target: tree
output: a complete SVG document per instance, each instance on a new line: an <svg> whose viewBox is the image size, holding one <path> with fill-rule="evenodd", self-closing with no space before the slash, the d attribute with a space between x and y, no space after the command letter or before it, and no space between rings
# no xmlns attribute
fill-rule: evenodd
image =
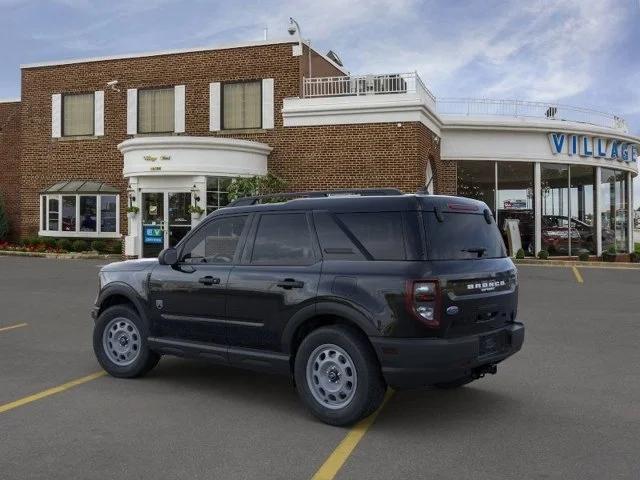
<svg viewBox="0 0 640 480"><path fill-rule="evenodd" d="M5 204L4 204L2 192L0 192L0 240L5 240L9 233L9 220L5 208Z"/></svg>
<svg viewBox="0 0 640 480"><path fill-rule="evenodd" d="M270 173L264 176L242 177L238 177L234 178L228 188L228 194L229 202L244 197L277 193L283 192L286 187L286 182L282 179Z"/></svg>

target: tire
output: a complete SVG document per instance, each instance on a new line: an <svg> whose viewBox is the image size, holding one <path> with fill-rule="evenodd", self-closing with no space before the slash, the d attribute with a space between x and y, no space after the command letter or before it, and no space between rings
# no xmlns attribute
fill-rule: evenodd
<svg viewBox="0 0 640 480"><path fill-rule="evenodd" d="M134 309L127 305L115 305L104 310L99 316L94 326L93 341L94 351L98 361L104 370L112 376L120 378L133 378L143 376L156 366L160 358L159 354L150 350L147 343L148 329L145 323ZM105 333L106 328L110 331Z"/></svg>
<svg viewBox="0 0 640 480"><path fill-rule="evenodd" d="M438 383L433 386L439 389L454 389L459 388L470 383L475 380L471 377L464 377L459 379L448 382Z"/></svg>
<svg viewBox="0 0 640 480"><path fill-rule="evenodd" d="M376 355L367 340L351 328L338 325L319 328L306 336L301 343L295 358L294 374L298 393L304 403L315 416L327 424L339 426L350 425L373 413L382 404L386 387Z"/></svg>

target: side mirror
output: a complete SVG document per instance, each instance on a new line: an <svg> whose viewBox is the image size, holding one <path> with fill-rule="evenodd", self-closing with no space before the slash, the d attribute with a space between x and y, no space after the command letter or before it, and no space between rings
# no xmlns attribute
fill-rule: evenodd
<svg viewBox="0 0 640 480"><path fill-rule="evenodd" d="M171 247L165 249L161 251L158 257L159 263L161 265L167 265L172 266L178 264L178 255L176 249Z"/></svg>

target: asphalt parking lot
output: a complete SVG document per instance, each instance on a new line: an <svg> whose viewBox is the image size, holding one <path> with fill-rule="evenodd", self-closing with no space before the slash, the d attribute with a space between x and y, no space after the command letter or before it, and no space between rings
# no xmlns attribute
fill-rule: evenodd
<svg viewBox="0 0 640 480"><path fill-rule="evenodd" d="M306 412L287 379L167 357L145 379L119 380L93 373L101 372L91 349L92 322L88 313L97 292L98 261L0 257L0 479L109 478L200 479L311 479L351 430L322 425ZM341 479L639 479L640 471L640 270L581 268L521 266L520 317L528 327L524 350L500 366L497 374L455 391L420 390L395 392L334 477ZM81 385L64 385L81 378ZM64 391L49 391L63 384ZM38 392L54 393L39 398Z"/></svg>

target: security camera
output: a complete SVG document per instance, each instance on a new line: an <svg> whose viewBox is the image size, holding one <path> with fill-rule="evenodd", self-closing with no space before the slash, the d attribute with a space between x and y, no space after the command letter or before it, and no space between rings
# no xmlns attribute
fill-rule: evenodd
<svg viewBox="0 0 640 480"><path fill-rule="evenodd" d="M296 28L295 25L291 24L288 28L288 33L293 36L296 32Z"/></svg>
<svg viewBox="0 0 640 480"><path fill-rule="evenodd" d="M121 92L120 91L116 86L118 84L118 80L113 80L106 83L107 87L108 87L112 90L117 92Z"/></svg>

